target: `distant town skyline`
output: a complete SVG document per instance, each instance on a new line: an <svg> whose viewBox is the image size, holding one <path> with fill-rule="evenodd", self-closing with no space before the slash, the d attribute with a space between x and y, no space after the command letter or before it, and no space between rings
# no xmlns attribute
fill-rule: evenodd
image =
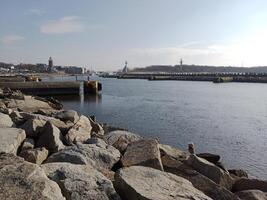
<svg viewBox="0 0 267 200"><path fill-rule="evenodd" d="M267 36L267 12L267 0L261 0L198 0L116 0L112 1L96 0L82 0L70 1L60 0L54 1L50 0L42 1L29 0L25 1L15 0L3 0L0 4L0 62L25 63L47 63L47 58L52 57L55 65L79 66L97 70L115 70L122 69L127 59L129 68L140 67L151 65L179 65L182 58L184 64L227 66L267 66Z"/></svg>

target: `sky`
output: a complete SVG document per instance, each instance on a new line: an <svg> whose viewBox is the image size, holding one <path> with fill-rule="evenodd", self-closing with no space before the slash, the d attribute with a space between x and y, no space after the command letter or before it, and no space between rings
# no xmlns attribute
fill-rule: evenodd
<svg viewBox="0 0 267 200"><path fill-rule="evenodd" d="M123 0L0 0L0 62L16 63L47 63L50 56L54 59L54 65L74 65L96 70L115 70L123 68L126 59L130 68L159 64L172 65L179 64L181 57L185 64L192 64L224 66L267 66L267 0L261 0Z"/></svg>

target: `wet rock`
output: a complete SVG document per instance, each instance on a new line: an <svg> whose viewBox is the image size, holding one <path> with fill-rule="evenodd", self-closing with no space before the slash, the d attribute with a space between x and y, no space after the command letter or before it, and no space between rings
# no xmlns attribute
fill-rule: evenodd
<svg viewBox="0 0 267 200"><path fill-rule="evenodd" d="M120 198L116 192L111 181L106 178L106 177L89 165L76 165L69 163L65 163L50 163L42 165L42 167L50 179L58 183L63 193L67 200L119 200Z"/></svg>
<svg viewBox="0 0 267 200"><path fill-rule="evenodd" d="M8 116L10 115L4 114L0 112L0 127L12 127L14 124L10 117Z"/></svg>
<svg viewBox="0 0 267 200"><path fill-rule="evenodd" d="M38 164L38 165L42 164L44 160L48 157L48 153L49 153L47 149L43 147L42 148L30 149L25 150L21 151L22 152L18 155L23 158L27 161L33 163Z"/></svg>
<svg viewBox="0 0 267 200"><path fill-rule="evenodd" d="M36 199L43 200L62 200L66 199L62 195L60 189L57 184L53 181L49 180L42 169L37 165L27 162L26 162L21 158L15 156L11 154L0 154L0 199L7 200L16 200L27 199L38 200Z"/></svg>
<svg viewBox="0 0 267 200"><path fill-rule="evenodd" d="M244 190L246 191L241 191L236 193L237 196L242 200L267 200L267 193L265 193L259 190Z"/></svg>
<svg viewBox="0 0 267 200"><path fill-rule="evenodd" d="M68 144L74 144L78 142L84 142L91 137L91 131L92 129L91 124L88 118L82 115L74 126L70 128L66 136L66 140Z"/></svg>
<svg viewBox="0 0 267 200"><path fill-rule="evenodd" d="M187 180L181 177L168 173L148 167L138 166L133 166L128 168L123 168L117 171L115 175L115 180L114 184L117 192L118 192L122 199L133 200L139 199L146 200L174 200L185 199L192 200L190 199L201 200L212 200L210 198L200 191L193 187L193 185Z"/></svg>
<svg viewBox="0 0 267 200"><path fill-rule="evenodd" d="M141 136L138 135L127 131L116 130L118 131L113 131L106 135L105 138L105 139L109 145L111 145L118 149L121 153L124 153L129 143L137 141L141 139Z"/></svg>
<svg viewBox="0 0 267 200"><path fill-rule="evenodd" d="M26 138L23 143L21 147L21 151L31 149L33 149L35 145L35 143L34 139L30 138Z"/></svg>
<svg viewBox="0 0 267 200"><path fill-rule="evenodd" d="M197 171L210 179L216 183L228 189L231 189L233 180L232 179L228 172L226 172L221 169L212 163L202 158L200 158L195 155L191 154L187 161L187 164Z"/></svg>
<svg viewBox="0 0 267 200"><path fill-rule="evenodd" d="M228 170L231 176L232 175L235 177L243 177L248 178L248 176L247 172L241 169L230 169L232 170Z"/></svg>
<svg viewBox="0 0 267 200"><path fill-rule="evenodd" d="M63 137L61 134L60 130L50 122L48 121L43 128L41 133L36 145L38 146L36 147L44 147L49 150L50 153L54 153L57 152L65 147L61 140Z"/></svg>
<svg viewBox="0 0 267 200"><path fill-rule="evenodd" d="M235 192L236 192L244 190L260 190L264 192L267 192L267 181L260 180L256 179L240 178L241 179L237 179L234 184L232 189L234 193Z"/></svg>
<svg viewBox="0 0 267 200"><path fill-rule="evenodd" d="M46 163L57 162L67 162L75 164L90 164L99 170L104 169L111 169L114 165L114 164L118 162L120 158L120 153L118 150L111 146L104 143L99 143L95 144L78 144L70 147L66 147L66 148L56 153L51 155L46 161Z"/></svg>
<svg viewBox="0 0 267 200"><path fill-rule="evenodd" d="M143 139L135 142L130 143L127 148L121 160L122 165L125 167L133 166L134 165L138 165L155 168L156 169L163 170L163 167L161 162L159 146L157 140L153 140L151 139L147 140Z"/></svg>
<svg viewBox="0 0 267 200"><path fill-rule="evenodd" d="M25 131L21 129L13 128L2 128L4 127L0 128L0 152L11 153L16 155L17 151L19 147L22 143L26 137Z"/></svg>
<svg viewBox="0 0 267 200"><path fill-rule="evenodd" d="M197 156L206 160L214 164L216 164L220 159L220 155L208 153L199 153L201 154L197 154Z"/></svg>
<svg viewBox="0 0 267 200"><path fill-rule="evenodd" d="M19 127L25 130L27 137L35 137L35 138L39 137L40 134L46 122L46 121L38 119L31 119L27 120L22 126Z"/></svg>
<svg viewBox="0 0 267 200"><path fill-rule="evenodd" d="M79 120L79 116L77 112L73 110L64 110L60 111L53 115L53 117L60 119L60 120L65 122L70 121L74 123L75 123Z"/></svg>

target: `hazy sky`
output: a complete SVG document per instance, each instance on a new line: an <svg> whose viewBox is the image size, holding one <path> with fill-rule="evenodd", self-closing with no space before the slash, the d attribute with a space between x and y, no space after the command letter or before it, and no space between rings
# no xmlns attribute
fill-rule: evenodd
<svg viewBox="0 0 267 200"><path fill-rule="evenodd" d="M55 65L78 65L99 70L103 69L108 70L122 68L126 59L131 67L140 67L155 64L178 64L181 57L188 64L227 65L243 66L267 65L267 0L261 0L0 0L0 61L17 63L21 62L28 63L46 63L49 56L53 57Z"/></svg>

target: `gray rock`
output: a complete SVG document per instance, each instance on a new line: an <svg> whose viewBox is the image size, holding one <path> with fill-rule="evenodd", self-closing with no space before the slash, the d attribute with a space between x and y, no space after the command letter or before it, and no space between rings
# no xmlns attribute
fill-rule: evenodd
<svg viewBox="0 0 267 200"><path fill-rule="evenodd" d="M267 181L266 181L255 179L241 178L236 180L233 186L233 191L236 192L244 190L260 190L264 192L267 192Z"/></svg>
<svg viewBox="0 0 267 200"><path fill-rule="evenodd" d="M26 122L26 120L19 114L21 113L15 110L12 110L12 111L9 115L14 123L18 126L20 126Z"/></svg>
<svg viewBox="0 0 267 200"><path fill-rule="evenodd" d="M89 118L92 129L91 131L91 135L95 135L94 136L103 138L104 134L104 130L103 128L99 123L95 122L90 118Z"/></svg>
<svg viewBox="0 0 267 200"><path fill-rule="evenodd" d="M193 200L212 200L210 198L200 191L193 187L193 185L187 180L181 177L168 173L148 167L137 166L133 166L128 168L123 168L117 171L115 175L115 182L114 184L117 192L118 192L122 199L133 200L138 200L136 199L145 200L179 200L184 199Z"/></svg>
<svg viewBox="0 0 267 200"><path fill-rule="evenodd" d="M0 108L5 109L6 109L6 106L4 102L0 100Z"/></svg>
<svg viewBox="0 0 267 200"><path fill-rule="evenodd" d="M65 148L65 147L61 140L63 137L61 134L60 130L50 122L48 121L43 128L39 138L36 145L38 147L44 147L49 150L50 153L54 153L59 151L60 150Z"/></svg>
<svg viewBox="0 0 267 200"><path fill-rule="evenodd" d="M15 156L11 154L0 154L0 199L5 200L19 200L23 199L26 200L30 199L35 200L63 200L65 199L62 195L59 187L55 182L48 179L44 172L39 166L25 161L21 158Z"/></svg>
<svg viewBox="0 0 267 200"><path fill-rule="evenodd" d="M174 160L180 161L184 161L186 159L187 155L187 153L176 148L174 148L168 145L159 144L160 153L163 166L168 166L169 164L174 162Z"/></svg>
<svg viewBox="0 0 267 200"><path fill-rule="evenodd" d="M28 113L24 112L20 112L20 115L26 120L33 119L42 120L47 122L48 121L50 122L55 126L60 129L61 132L64 133L74 124L67 124L60 120L53 117L44 116L44 115Z"/></svg>
<svg viewBox="0 0 267 200"><path fill-rule="evenodd" d="M40 109L54 110L53 109L47 102L46 102L38 100L33 97L29 96L24 96L25 98L25 100L11 99L7 102L6 106L13 109L15 108L21 111L26 112L35 112Z"/></svg>
<svg viewBox="0 0 267 200"><path fill-rule="evenodd" d="M163 163L165 163L164 168L165 171L176 175L184 178L188 180L192 183L194 187L201 191L205 194L213 199L226 200L238 200L238 198L231 192L225 188L217 184L211 180L207 177L194 170L180 161L175 159L172 162L169 158L167 164L162 160Z"/></svg>
<svg viewBox="0 0 267 200"><path fill-rule="evenodd" d="M0 112L0 127L12 127L14 124L10 117L8 116L10 115L5 114Z"/></svg>
<svg viewBox="0 0 267 200"><path fill-rule="evenodd" d="M11 153L16 155L17 151L19 147L26 137L25 131L21 129L13 128L0 128L0 152Z"/></svg>
<svg viewBox="0 0 267 200"><path fill-rule="evenodd" d="M40 132L41 134L42 129L44 126L46 122L46 121L38 119L31 119L27 120L21 127L20 125L20 128L25 130L27 137L35 137L35 138L39 137Z"/></svg>
<svg viewBox="0 0 267 200"><path fill-rule="evenodd" d="M30 149L24 150L20 152L19 156L25 159L26 161L37 164L39 165L43 163L44 160L48 157L48 153L49 153L47 149L43 147L42 148Z"/></svg>
<svg viewBox="0 0 267 200"><path fill-rule="evenodd" d="M114 164L118 162L120 158L120 152L112 146L100 143L96 143L98 144L78 144L70 147L66 147L66 148L56 153L51 155L47 160L46 163L57 162L67 162L75 164L90 164L99 170L106 169L111 169L114 165Z"/></svg>
<svg viewBox="0 0 267 200"><path fill-rule="evenodd" d="M25 150L32 149L34 148L35 144L34 140L31 138L26 138L23 143L21 147L21 151Z"/></svg>
<svg viewBox="0 0 267 200"><path fill-rule="evenodd" d="M205 159L210 162L214 164L217 164L215 163L219 162L220 158L220 155L209 153L200 153L196 155L199 157Z"/></svg>
<svg viewBox="0 0 267 200"><path fill-rule="evenodd" d="M105 139L109 145L111 145L118 149L121 153L124 153L129 143L137 141L141 139L141 136L138 135L127 131L116 130L118 131L113 131L106 135L105 134Z"/></svg>
<svg viewBox="0 0 267 200"><path fill-rule="evenodd" d="M248 176L247 172L241 169L230 169L232 170L228 170L231 176L233 175L235 178L242 177L248 178Z"/></svg>
<svg viewBox="0 0 267 200"><path fill-rule="evenodd" d="M67 200L119 200L120 198L116 192L111 181L106 178L106 177L89 165L76 165L69 163L65 163L50 163L42 165L42 167L50 179L58 183L63 193Z"/></svg>
<svg viewBox="0 0 267 200"><path fill-rule="evenodd" d="M135 142L130 143L127 148L126 151L121 160L122 165L125 167L133 166L134 165L138 165L150 167L161 170L163 170L163 167L161 162L159 146L157 140L153 140L151 139L147 140L143 139Z"/></svg>
<svg viewBox="0 0 267 200"><path fill-rule="evenodd" d="M223 171L222 169L202 158L200 158L195 155L191 154L187 161L187 164L197 171L210 179L216 183L228 189L230 189L232 188L233 180L228 172Z"/></svg>
<svg viewBox="0 0 267 200"><path fill-rule="evenodd" d="M240 199L245 200L267 200L267 193L265 193L259 190L245 190L243 191L237 192L236 194Z"/></svg>
<svg viewBox="0 0 267 200"><path fill-rule="evenodd" d="M82 115L79 119L77 123L74 126L70 128L66 136L66 140L68 143L69 144L74 144L78 142L84 142L91 137L91 131L92 129L91 124L88 118Z"/></svg>
<svg viewBox="0 0 267 200"><path fill-rule="evenodd" d="M53 117L60 119L60 120L65 122L70 121L74 123L75 123L79 120L79 116L77 112L73 110L64 110L60 111L53 115Z"/></svg>

